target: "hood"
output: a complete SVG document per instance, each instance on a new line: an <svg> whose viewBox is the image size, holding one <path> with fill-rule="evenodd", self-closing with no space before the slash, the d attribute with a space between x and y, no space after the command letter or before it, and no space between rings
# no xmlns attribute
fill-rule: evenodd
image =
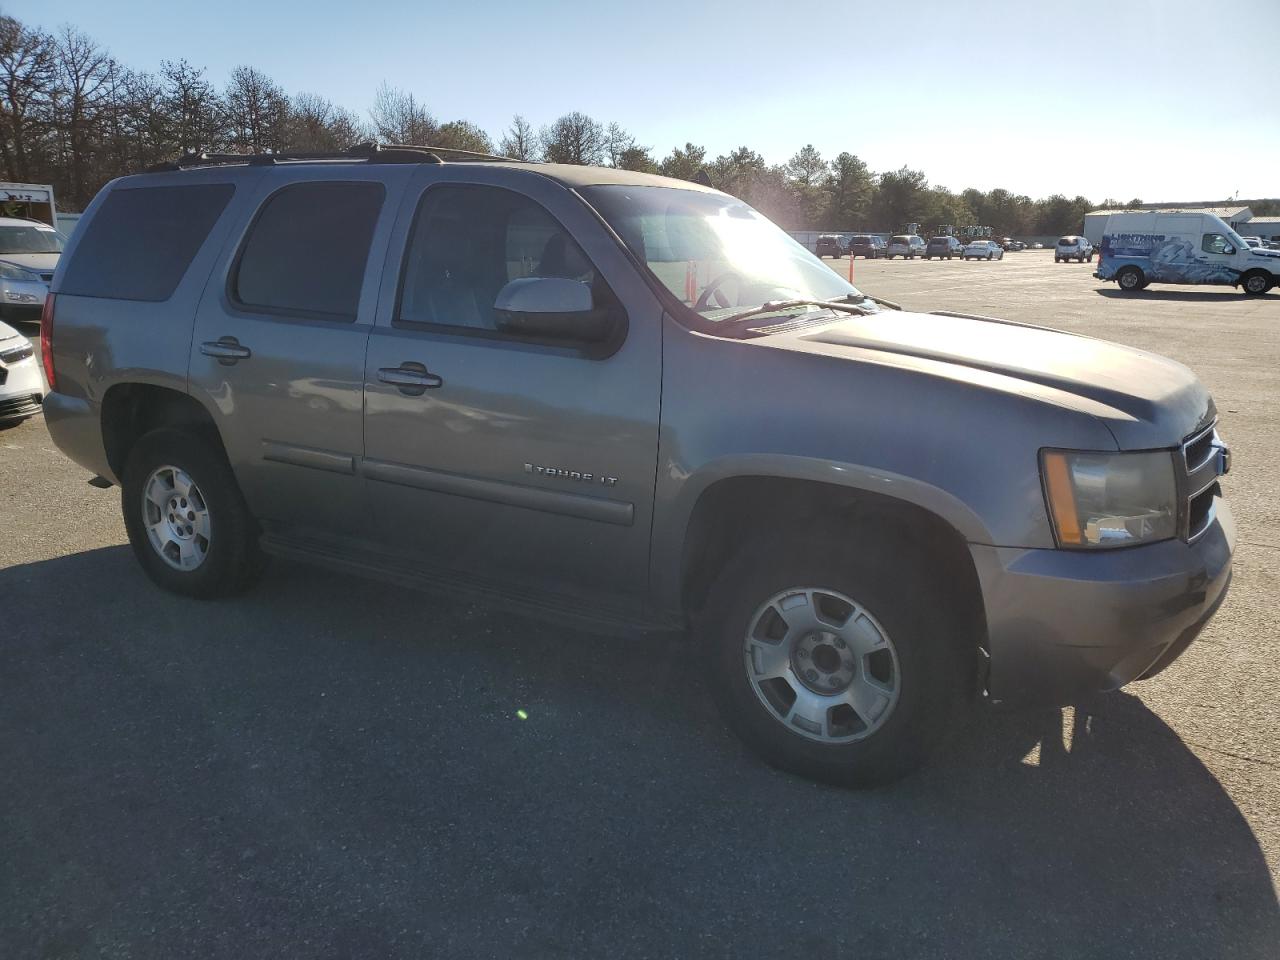
<svg viewBox="0 0 1280 960"><path fill-rule="evenodd" d="M883 311L869 317L858 317L790 335L796 346L820 353L903 367L1031 397L1088 414L1104 422L1121 449L1147 449L1175 446L1216 414L1211 396L1190 370L1171 359L1117 344L1040 327L970 316Z"/></svg>
<svg viewBox="0 0 1280 960"><path fill-rule="evenodd" d="M26 339L19 331L2 321L0 321L0 345L4 345L7 341L17 338L21 338L25 341Z"/></svg>
<svg viewBox="0 0 1280 960"><path fill-rule="evenodd" d="M28 269L43 272L52 272L56 267L61 254L57 252L51 253L0 253L0 261L9 262Z"/></svg>
<svg viewBox="0 0 1280 960"><path fill-rule="evenodd" d="M1265 248L1255 248L1251 247L1248 252L1254 256L1265 258L1275 259L1280 258L1280 250Z"/></svg>

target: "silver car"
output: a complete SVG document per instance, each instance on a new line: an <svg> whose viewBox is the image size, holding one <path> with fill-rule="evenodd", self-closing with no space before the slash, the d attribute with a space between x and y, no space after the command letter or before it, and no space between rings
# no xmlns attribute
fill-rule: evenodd
<svg viewBox="0 0 1280 960"><path fill-rule="evenodd" d="M907 260L925 256L926 242L919 235L894 235L889 241L886 254L888 260L900 256Z"/></svg>
<svg viewBox="0 0 1280 960"><path fill-rule="evenodd" d="M1065 262L1073 259L1080 263L1093 261L1094 249L1092 244L1086 237L1075 235L1068 235L1060 238L1055 245L1055 262Z"/></svg>
<svg viewBox="0 0 1280 960"><path fill-rule="evenodd" d="M614 169L520 163L427 148L365 148L325 158L192 158L109 184L89 207L55 276L45 323L48 428L58 446L86 470L120 486L124 521L137 561L159 587L196 598L228 597L251 586L269 555L313 561L353 576L381 577L629 633L681 630L730 726L769 762L845 785L885 783L926 761L976 700L1058 703L1156 674L1183 652L1226 596L1236 532L1219 481L1230 463L1211 396L1187 368L1149 353L1028 325L958 314L905 312L859 291L739 199L692 183Z"/></svg>

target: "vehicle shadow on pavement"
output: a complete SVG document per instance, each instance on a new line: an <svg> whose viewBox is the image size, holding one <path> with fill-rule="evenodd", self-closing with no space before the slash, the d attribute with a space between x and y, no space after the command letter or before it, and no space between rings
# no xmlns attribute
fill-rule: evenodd
<svg viewBox="0 0 1280 960"><path fill-rule="evenodd" d="M1070 710L983 714L937 765L891 788L853 793L769 770L724 731L698 677L698 659L682 639L630 642L562 629L467 603L277 562L257 590L237 600L203 604L163 594L143 578L126 547L113 547L0 570L0 596L32 600L11 606L0 652L0 943L9 957L111 953L165 956L799 956L1272 957L1280 937L1280 907L1259 842L1220 783L1139 698L1120 693Z"/></svg>
<svg viewBox="0 0 1280 960"><path fill-rule="evenodd" d="M1266 302L1271 295L1252 297L1235 290L1223 291L1209 291L1147 288L1139 291L1127 292L1114 287L1100 287L1096 291L1099 295L1109 299L1124 300L1158 300L1192 302L1219 302L1223 301Z"/></svg>

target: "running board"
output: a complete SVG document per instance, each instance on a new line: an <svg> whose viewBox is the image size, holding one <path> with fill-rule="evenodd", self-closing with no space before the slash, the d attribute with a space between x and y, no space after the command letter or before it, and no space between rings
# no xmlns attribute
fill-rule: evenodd
<svg viewBox="0 0 1280 960"><path fill-rule="evenodd" d="M654 618L618 608L585 606L579 599L506 591L489 582L465 577L455 572L408 564L400 559L316 540L290 537L274 533L260 537L261 549L270 554L321 566L340 572L440 595L454 600L460 592L472 601L485 601L545 622L573 626L584 631L631 637L682 633L688 628L680 617Z"/></svg>

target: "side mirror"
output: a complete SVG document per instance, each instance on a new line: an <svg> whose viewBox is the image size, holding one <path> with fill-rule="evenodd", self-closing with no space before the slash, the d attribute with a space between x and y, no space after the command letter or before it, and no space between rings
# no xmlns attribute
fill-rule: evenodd
<svg viewBox="0 0 1280 960"><path fill-rule="evenodd" d="M1235 247L1231 244L1227 244L1222 252L1227 255L1232 255L1237 252Z"/></svg>
<svg viewBox="0 0 1280 960"><path fill-rule="evenodd" d="M582 281L555 277L526 277L511 281L499 291L494 304L500 330L507 332L552 339L596 343L607 340L613 332L613 323L608 311L595 308L590 286Z"/></svg>

